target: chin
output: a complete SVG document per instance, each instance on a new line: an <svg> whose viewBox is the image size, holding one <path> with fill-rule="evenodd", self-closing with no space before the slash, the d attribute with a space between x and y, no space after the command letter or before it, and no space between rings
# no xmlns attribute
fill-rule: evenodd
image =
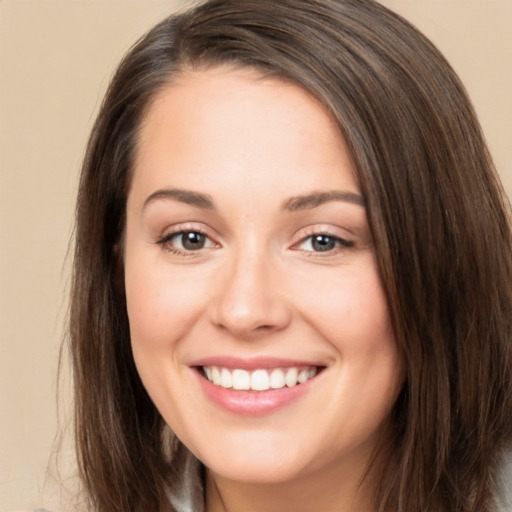
<svg viewBox="0 0 512 512"><path fill-rule="evenodd" d="M280 460L264 460L250 461L246 460L240 461L230 461L226 463L211 464L208 468L214 473L224 479L241 483L256 485L261 484L261 485L278 484L290 482L298 478L303 473L307 471L296 462L291 462Z"/></svg>
<svg viewBox="0 0 512 512"><path fill-rule="evenodd" d="M296 481L304 477L309 477L316 473L320 474L333 464L338 465L343 455L330 450L326 450L312 439L294 438L292 433L288 432L284 435L263 435L257 431L245 436L234 435L227 437L225 441L211 439L212 444L204 450L193 450L196 456L212 472L223 479L248 484L281 484Z"/></svg>

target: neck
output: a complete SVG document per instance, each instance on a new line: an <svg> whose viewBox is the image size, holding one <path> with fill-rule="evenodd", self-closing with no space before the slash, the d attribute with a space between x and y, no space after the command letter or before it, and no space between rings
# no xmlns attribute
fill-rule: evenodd
<svg viewBox="0 0 512 512"><path fill-rule="evenodd" d="M208 470L206 486L206 512L262 512L281 512L285 510L292 510L296 512L310 512L314 510L320 512L374 512L374 507L371 501L371 490L373 486L369 483L372 478L370 474L363 481L364 467L352 467L350 471L337 470L328 473L324 471L300 476L291 481L276 483L251 483L228 480Z"/></svg>

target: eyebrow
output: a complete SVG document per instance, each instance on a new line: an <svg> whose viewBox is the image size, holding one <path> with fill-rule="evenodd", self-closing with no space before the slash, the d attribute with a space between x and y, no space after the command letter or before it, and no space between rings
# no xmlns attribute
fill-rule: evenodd
<svg viewBox="0 0 512 512"><path fill-rule="evenodd" d="M289 199L283 204L283 210L288 211L297 211L315 208L328 202L337 201L347 202L353 204L365 207L365 203L364 199L360 194L344 191L330 191L326 192L316 192L309 194L300 196L296 196Z"/></svg>
<svg viewBox="0 0 512 512"><path fill-rule="evenodd" d="M173 199L177 201L204 209L215 210L215 207L213 201L210 196L197 192L180 189L159 189L147 197L142 207L143 211L147 205L154 201L161 199Z"/></svg>
<svg viewBox="0 0 512 512"><path fill-rule="evenodd" d="M283 203L282 208L285 211L300 211L314 208L326 203L334 201L341 201L365 207L365 202L363 198L360 194L344 191L329 191L327 192L315 192L305 195L291 197ZM159 189L148 196L144 202L142 210L146 208L148 204L160 199L171 199L203 209L212 210L216 209L211 197L205 194L182 189Z"/></svg>

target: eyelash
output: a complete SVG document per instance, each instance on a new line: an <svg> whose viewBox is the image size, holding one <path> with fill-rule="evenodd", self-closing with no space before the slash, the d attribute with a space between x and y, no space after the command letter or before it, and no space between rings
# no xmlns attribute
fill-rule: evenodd
<svg viewBox="0 0 512 512"><path fill-rule="evenodd" d="M178 227L176 230L166 234L156 241L156 244L160 245L167 251L180 256L191 257L196 256L204 249L208 249L217 245L211 239L203 230L196 228L188 228ZM319 256L323 253L327 255L335 254L342 250L350 249L355 247L355 243L328 232L326 231L312 231L306 235L301 236L299 240L292 245L292 248L299 247L309 241L313 248L314 238L324 237L329 238L331 242L335 244L333 248L322 251L309 250L301 249L308 257ZM194 234L202 236L212 244L208 247L203 247L193 250L180 249L171 244L171 240L176 237L182 237L187 234Z"/></svg>
<svg viewBox="0 0 512 512"><path fill-rule="evenodd" d="M309 253L308 256L319 256L323 253L326 255L331 255L343 250L354 248L355 244L354 242L333 234L327 231L312 231L305 236L301 236L300 240L293 245L292 247L300 246L309 241L309 243L312 247L315 242L315 238L318 239L322 237L328 238L334 244L334 248L323 251L308 250L302 249L305 253Z"/></svg>
<svg viewBox="0 0 512 512"><path fill-rule="evenodd" d="M173 231L164 235L156 241L156 244L160 245L167 251L174 254L187 257L195 256L205 247L195 250L185 250L177 248L171 244L171 240L176 237L182 236L186 234L195 234L203 236L207 240L211 242L212 246L215 244L207 234L203 230L196 228L185 228L181 226Z"/></svg>

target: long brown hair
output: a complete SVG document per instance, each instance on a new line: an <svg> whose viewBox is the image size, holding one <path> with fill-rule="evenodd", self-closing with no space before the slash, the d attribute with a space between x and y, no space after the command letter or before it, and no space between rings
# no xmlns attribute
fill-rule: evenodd
<svg viewBox="0 0 512 512"><path fill-rule="evenodd" d="M495 484L501 454L511 446L512 392L512 239L508 206L470 102L456 74L432 44L406 21L372 0L210 0L188 12L163 20L135 45L122 62L111 83L89 141L81 177L76 214L76 240L70 321L70 347L74 371L76 443L80 470L92 507L98 512L171 511L166 492L171 473L180 470L179 458L171 455L180 448L145 391L134 367L126 312L121 257L126 203L139 126L152 99L183 68L197 69L224 64L250 68L305 88L323 104L337 123L351 153L368 210L368 219L375 241L375 251L397 341L407 367L406 384L388 420L393 442L382 447L387 459L374 498L377 511L484 512L494 510Z"/></svg>

